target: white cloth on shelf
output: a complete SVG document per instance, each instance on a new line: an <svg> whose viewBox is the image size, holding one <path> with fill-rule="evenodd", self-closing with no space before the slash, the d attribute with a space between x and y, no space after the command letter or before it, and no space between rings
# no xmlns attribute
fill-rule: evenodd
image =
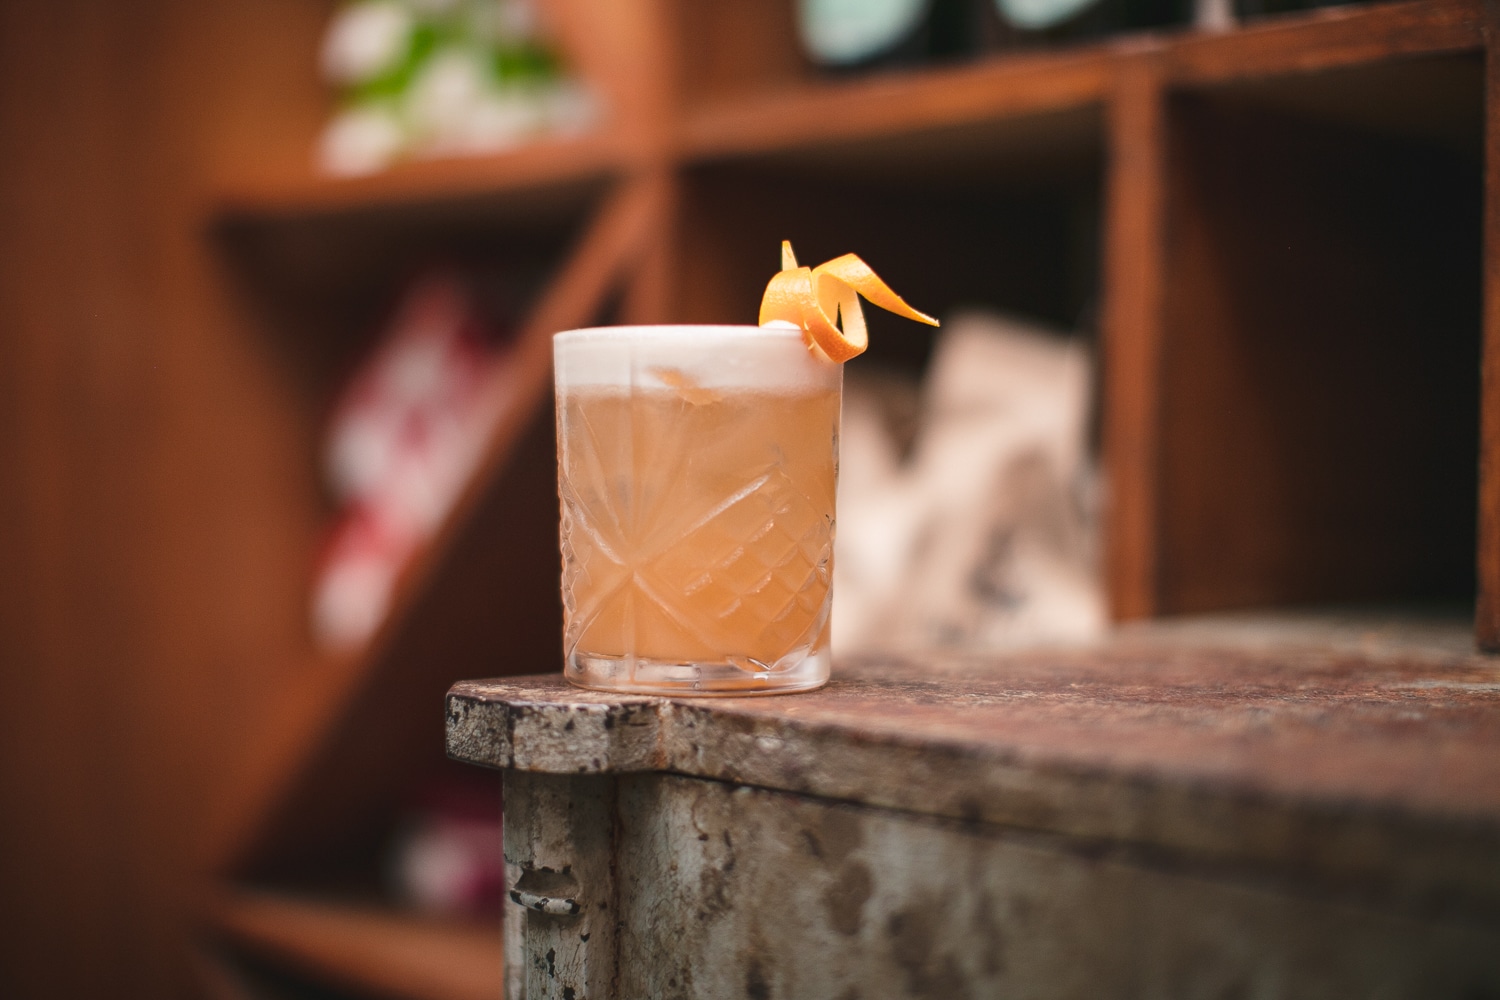
<svg viewBox="0 0 1500 1000"><path fill-rule="evenodd" d="M910 455L904 462L884 425L882 402L891 391L869 392L857 376L848 380L842 437L833 644L838 653L931 646L992 649L1045 641L1087 639L1102 630L1106 618L1097 565L1095 479L1087 445L1092 366L1085 343L1025 322L980 312L957 315L944 325L922 393L921 418Z"/></svg>

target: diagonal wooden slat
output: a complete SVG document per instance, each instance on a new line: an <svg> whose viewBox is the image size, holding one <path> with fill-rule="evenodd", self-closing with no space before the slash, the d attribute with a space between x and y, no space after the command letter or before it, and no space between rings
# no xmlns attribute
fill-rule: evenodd
<svg viewBox="0 0 1500 1000"><path fill-rule="evenodd" d="M490 430L482 457L463 493L436 536L403 573L388 617L366 649L354 655L328 658L310 664L306 682L287 691L261 731L266 735L247 750L241 771L226 786L230 792L205 841L205 864L211 870L234 869L252 857L285 813L278 810L332 736L355 694L373 673L402 668L396 662L403 635L411 631L421 597L445 565L461 550L483 498L511 461L520 440L550 392L551 334L592 321L612 291L626 278L654 224L664 198L660 177L625 182L602 206L532 310L517 339L501 390L507 395Z"/></svg>

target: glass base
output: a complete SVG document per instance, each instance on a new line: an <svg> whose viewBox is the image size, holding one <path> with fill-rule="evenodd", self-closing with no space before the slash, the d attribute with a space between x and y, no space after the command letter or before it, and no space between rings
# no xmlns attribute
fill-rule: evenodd
<svg viewBox="0 0 1500 1000"><path fill-rule="evenodd" d="M734 658L712 663L670 661L640 657L606 656L577 651L568 657L564 673L568 681L583 688L614 692L676 696L735 697L782 694L814 690L826 684L830 676L831 656L826 648L808 651L799 659L792 653L778 661L777 669L757 669L765 666L747 658L741 667Z"/></svg>

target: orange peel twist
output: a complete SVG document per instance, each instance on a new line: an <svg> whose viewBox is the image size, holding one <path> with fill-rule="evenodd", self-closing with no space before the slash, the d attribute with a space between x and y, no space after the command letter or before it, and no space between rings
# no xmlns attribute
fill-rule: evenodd
<svg viewBox="0 0 1500 1000"><path fill-rule="evenodd" d="M939 325L937 320L907 305L860 257L849 253L811 268L798 265L789 240L782 243L782 270L769 280L760 306L759 325L779 321L788 322L800 328L808 348L840 364L864 352L868 345L867 328L859 299L861 295L873 304L892 313L933 326Z"/></svg>

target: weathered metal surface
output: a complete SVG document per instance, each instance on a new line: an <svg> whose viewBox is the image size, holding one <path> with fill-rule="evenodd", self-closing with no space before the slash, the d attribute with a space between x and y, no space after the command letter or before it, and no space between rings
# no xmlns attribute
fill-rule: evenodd
<svg viewBox="0 0 1500 1000"><path fill-rule="evenodd" d="M570 688L556 676L458 684L448 696L449 753L460 759L527 773L671 772L1069 837L1206 871L1269 873L1415 912L1500 913L1500 662L1465 653L1441 632L1413 644L1409 632L1323 629L1315 625L1153 631L1096 648L973 659L875 660L840 667L828 688L812 694L770 699L687 700L597 694Z"/></svg>
<svg viewBox="0 0 1500 1000"><path fill-rule="evenodd" d="M506 776L506 810L504 820L504 847L507 884L513 904L504 921L506 996L531 1000L580 1000L615 996L617 926L613 866L614 780L599 776L564 776L512 773Z"/></svg>
<svg viewBox="0 0 1500 1000"><path fill-rule="evenodd" d="M1195 998L1477 997L1500 988L1500 927L1457 920L1421 920L1226 880L1216 881L1093 855L1057 839L1009 834L991 828L682 777L642 775L620 778L616 851L621 932L618 993L621 998L842 998L927 997L954 1000L982 997L1093 998L1103 996Z"/></svg>

